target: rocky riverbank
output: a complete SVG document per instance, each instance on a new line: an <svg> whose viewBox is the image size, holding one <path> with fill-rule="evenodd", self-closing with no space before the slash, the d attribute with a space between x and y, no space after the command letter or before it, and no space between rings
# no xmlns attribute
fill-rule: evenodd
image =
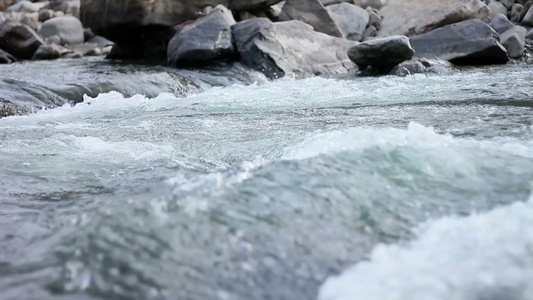
<svg viewBox="0 0 533 300"><path fill-rule="evenodd" d="M114 59L153 59L164 61L175 68L202 67L217 63L238 61L272 79L283 77L305 77L317 75L354 74L386 74L401 75L432 72L441 73L449 72L455 65L480 65L506 63L510 60L532 63L531 52L533 40L533 0L452 0L448 1L428 0L357 0L349 1L327 0L255 0L251 1L233 0L168 0L148 1L62 0L34 1L0 0L0 53L0 63L11 63L23 60L43 60L101 55ZM7 99L3 99L1 116L26 111L17 108Z"/></svg>

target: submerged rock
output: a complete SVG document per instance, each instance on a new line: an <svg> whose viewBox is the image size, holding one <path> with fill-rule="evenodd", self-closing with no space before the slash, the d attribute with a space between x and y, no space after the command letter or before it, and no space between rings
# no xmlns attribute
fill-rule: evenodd
<svg viewBox="0 0 533 300"><path fill-rule="evenodd" d="M171 39L168 46L167 58L168 62L174 65L182 63L195 63L209 61L216 59L227 59L232 58L236 55L232 40L231 26L236 23L231 12L223 6L219 5L206 16L186 26Z"/></svg>
<svg viewBox="0 0 533 300"><path fill-rule="evenodd" d="M22 115L28 114L31 112L26 108L22 107L12 103L9 101L0 98L0 118L11 116Z"/></svg>
<svg viewBox="0 0 533 300"><path fill-rule="evenodd" d="M525 48L525 44L526 30L523 26L514 26L502 34L500 38L501 43L507 50L509 57L514 58L521 58L524 53Z"/></svg>
<svg viewBox="0 0 533 300"><path fill-rule="evenodd" d="M327 10L341 32L343 37L349 40L358 41L362 39L364 32L369 22L369 13L365 10L358 6L352 4L346 3L342 3L338 4L327 6Z"/></svg>
<svg viewBox="0 0 533 300"><path fill-rule="evenodd" d="M334 37L314 31L311 26L299 21L290 21L274 23L265 18L255 18L238 23L232 27L236 46L243 63L254 69L264 73L269 78L279 78L284 76L297 77L302 77L325 74L345 74L355 69L355 65L348 59L347 50L354 44L346 39Z"/></svg>
<svg viewBox="0 0 533 300"><path fill-rule="evenodd" d="M1 49L0 50L0 64L7 64L12 63L16 61L16 58L7 52L6 52Z"/></svg>
<svg viewBox="0 0 533 300"><path fill-rule="evenodd" d="M388 75L403 76L418 74L427 74L427 73L443 75L444 74L448 74L453 72L453 66L450 62L442 60L438 60L422 58L415 58L401 63L395 67L393 69Z"/></svg>
<svg viewBox="0 0 533 300"><path fill-rule="evenodd" d="M351 60L356 63L361 70L364 70L371 66L372 71L382 74L387 74L398 64L413 57L414 51L411 47L408 37L404 36L390 36L392 37L374 39L357 44L349 49L348 55Z"/></svg>
<svg viewBox="0 0 533 300"><path fill-rule="evenodd" d="M332 36L341 37L343 36L339 28L326 9L319 0L287 0L284 6L281 14L279 18L280 21L297 20L301 21L312 26L315 31L321 32Z"/></svg>
<svg viewBox="0 0 533 300"><path fill-rule="evenodd" d="M380 12L383 18L378 36L403 35L411 36L424 33L440 27L470 19L484 19L490 14L490 9L482 1L476 0L450 0L446 1L432 0L404 0L402 1L392 1L381 9Z"/></svg>
<svg viewBox="0 0 533 300"><path fill-rule="evenodd" d="M37 35L37 33L28 26L23 24L10 22L5 22L0 25L0 48L3 49L19 59L31 59L36 50L45 42Z"/></svg>
<svg viewBox="0 0 533 300"><path fill-rule="evenodd" d="M84 42L84 34L83 27L80 21L76 18L72 16L63 16L50 19L44 22L41 27L39 31L40 35L45 38L57 35L61 40L61 44L78 44Z"/></svg>
<svg viewBox="0 0 533 300"><path fill-rule="evenodd" d="M489 25L479 20L469 20L439 28L427 33L416 36L410 38L411 44L413 48L416 52L415 56L421 58L430 58L447 60L457 64L468 65L504 63L509 60L506 49L499 43L499 35Z"/></svg>

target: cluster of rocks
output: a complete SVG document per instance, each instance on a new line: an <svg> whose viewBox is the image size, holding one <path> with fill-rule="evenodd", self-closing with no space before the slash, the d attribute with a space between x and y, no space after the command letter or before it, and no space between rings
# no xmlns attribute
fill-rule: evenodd
<svg viewBox="0 0 533 300"><path fill-rule="evenodd" d="M50 49L63 49L59 56L73 55L67 53L99 54L111 43L105 37L115 43L107 57L114 58L152 58L165 59L173 66L200 66L219 61L239 61L271 78L287 76L298 77L326 74L344 74L359 70L363 73L402 75L423 72L446 72L453 64L468 65L504 63L512 59L530 59L528 40L533 39L533 0L332 0L138 0L132 1L82 0L79 7L77 1L52 0L44 2L19 1L10 5L0 17L0 46L6 53L0 52L0 60L51 58ZM79 36L83 29L75 18L79 14L82 23L100 36L92 37L86 29L84 39ZM15 48L13 40L30 49ZM7 3L16 0L0 0L0 8Z"/></svg>
<svg viewBox="0 0 533 300"><path fill-rule="evenodd" d="M64 58L74 58L93 55L102 55L108 53L113 45L112 42L100 36L96 36L90 29L84 29L79 19L80 4L79 0L22 1L12 0L0 0L0 39L0 63L11 63L17 60L26 60L30 59L37 60Z"/></svg>

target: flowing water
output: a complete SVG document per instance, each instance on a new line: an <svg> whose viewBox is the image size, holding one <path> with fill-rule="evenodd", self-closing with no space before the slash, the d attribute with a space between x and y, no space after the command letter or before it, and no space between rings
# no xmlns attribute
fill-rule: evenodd
<svg viewBox="0 0 533 300"><path fill-rule="evenodd" d="M351 300L355 299L376 300L533 300L533 150L533 68L525 66L504 66L463 70L451 75L366 78L322 78L269 80L238 65L205 71L178 71L156 66L136 66L92 60L81 66L77 62L16 64L0 68L0 97L34 110L33 114L0 119L0 299L90 299Z"/></svg>

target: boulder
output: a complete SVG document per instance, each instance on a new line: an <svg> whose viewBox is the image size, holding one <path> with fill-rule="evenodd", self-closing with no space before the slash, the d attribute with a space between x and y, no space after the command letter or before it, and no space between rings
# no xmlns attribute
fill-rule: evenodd
<svg viewBox="0 0 533 300"><path fill-rule="evenodd" d="M54 44L42 44L37 50L34 54L32 58L32 60L51 60L56 59L61 57L62 51L60 47L58 45Z"/></svg>
<svg viewBox="0 0 533 300"><path fill-rule="evenodd" d="M312 27L300 21L290 21L274 23L265 18L255 18L238 23L232 26L233 37L242 62L250 67L263 73L269 78L273 79L285 76L294 77L304 77L316 75L339 74L345 74L355 70L355 66L347 56L347 52L353 42L314 31Z"/></svg>
<svg viewBox="0 0 533 300"><path fill-rule="evenodd" d="M341 32L343 37L349 40L357 41L361 40L364 32L369 22L369 13L365 10L358 6L352 4L346 3L341 3L328 6L327 10L329 14Z"/></svg>
<svg viewBox="0 0 533 300"><path fill-rule="evenodd" d="M521 20L521 15L524 8L522 4L517 3L513 5L510 12L510 21L514 22L515 23L519 23Z"/></svg>
<svg viewBox="0 0 533 300"><path fill-rule="evenodd" d="M416 36L410 38L411 44L416 52L416 57L421 57L447 60L455 64L468 65L504 63L509 60L506 49L499 42L499 36L491 27L482 21L476 19L474 20L469 20L454 24L445 26L427 33Z"/></svg>
<svg viewBox="0 0 533 300"><path fill-rule="evenodd" d="M357 64L360 69L364 70L370 67L372 71L381 74L387 74L398 64L413 57L414 51L411 47L408 36L392 36L391 37L381 38L371 40L359 43L350 48L348 52L348 56L353 62Z"/></svg>
<svg viewBox="0 0 533 300"><path fill-rule="evenodd" d="M392 1L381 9L380 13L383 17L378 36L403 35L411 36L421 34L446 25L455 23L470 19L484 19L489 15L490 11L486 4L478 0L448 0L444 1L438 0L405 0L401 1Z"/></svg>
<svg viewBox="0 0 533 300"><path fill-rule="evenodd" d="M448 74L453 72L453 65L447 61L441 60L430 59L422 58L415 58L410 60L402 62L393 69L388 75L404 76L416 74L437 74L441 75Z"/></svg>
<svg viewBox="0 0 533 300"><path fill-rule="evenodd" d="M36 32L26 25L18 23L8 22L4 22L0 28L0 48L10 53L18 59L31 59L36 50L45 42L38 36Z"/></svg>
<svg viewBox="0 0 533 300"><path fill-rule="evenodd" d="M20 23L27 25L34 30L38 30L40 24L38 18L38 13L34 12L35 13L30 13L24 14L20 20Z"/></svg>
<svg viewBox="0 0 533 300"><path fill-rule="evenodd" d="M232 41L232 35L231 26L236 23L231 12L226 7L219 5L206 16L199 19L197 21L186 26L172 38L168 45L167 60L171 65L196 63L222 59L223 60L234 58L236 53Z"/></svg>
<svg viewBox="0 0 533 300"><path fill-rule="evenodd" d="M371 38L376 37L377 33L378 33L378 29L374 26L370 25L372 26L370 26L366 28L362 38L362 41L365 41Z"/></svg>
<svg viewBox="0 0 533 300"><path fill-rule="evenodd" d="M506 16L502 14L497 14L492 20L489 25L493 29L499 34L501 34L506 31L514 27L514 24L508 20Z"/></svg>
<svg viewBox="0 0 533 300"><path fill-rule="evenodd" d="M488 17L490 21L491 20L496 16L499 14L502 14L506 16L507 18L508 11L506 7L501 3L496 1L492 1L488 6L490 9L490 13Z"/></svg>
<svg viewBox="0 0 533 300"><path fill-rule="evenodd" d="M371 7L374 8L379 9L387 5L389 1L387 0L353 0L353 4L354 4L363 8ZM393 1L395 0L391 0Z"/></svg>
<svg viewBox="0 0 533 300"><path fill-rule="evenodd" d="M88 39L86 39L87 44L88 43L97 45L98 47L102 49L111 46L115 45L114 44L113 42L103 37L95 35Z"/></svg>
<svg viewBox="0 0 533 300"><path fill-rule="evenodd" d="M76 18L72 16L63 16L50 19L44 22L41 27L39 33L45 38L56 35L61 38L61 44L78 44L84 42L84 34L83 27L80 21Z"/></svg>
<svg viewBox="0 0 533 300"><path fill-rule="evenodd" d="M12 63L16 61L16 58L7 52L6 52L1 49L0 50L0 64L7 64Z"/></svg>
<svg viewBox="0 0 533 300"><path fill-rule="evenodd" d="M229 9L236 12L254 10L265 10L269 8L271 6L277 3L281 2L281 0L230 0L229 3Z"/></svg>
<svg viewBox="0 0 533 300"><path fill-rule="evenodd" d="M530 6L528 10L524 16L522 20L522 24L529 26L533 26L533 6Z"/></svg>
<svg viewBox="0 0 533 300"><path fill-rule="evenodd" d="M515 4L515 0L499 0L500 3L508 10L510 10L513 4Z"/></svg>
<svg viewBox="0 0 533 300"><path fill-rule="evenodd" d="M49 9L41 9L39 12L38 16L38 20L41 22L44 22L54 17L54 11Z"/></svg>
<svg viewBox="0 0 533 300"><path fill-rule="evenodd" d="M510 58L521 58L524 53L525 47L525 41L526 31L527 31L524 27L520 26L514 26L500 35L500 42L506 49Z"/></svg>
<svg viewBox="0 0 533 300"><path fill-rule="evenodd" d="M324 6L320 2L319 0L287 0L284 6L281 14L279 18L280 21L297 20L301 21L312 26L314 30L320 32L333 36L342 37L342 33Z"/></svg>

